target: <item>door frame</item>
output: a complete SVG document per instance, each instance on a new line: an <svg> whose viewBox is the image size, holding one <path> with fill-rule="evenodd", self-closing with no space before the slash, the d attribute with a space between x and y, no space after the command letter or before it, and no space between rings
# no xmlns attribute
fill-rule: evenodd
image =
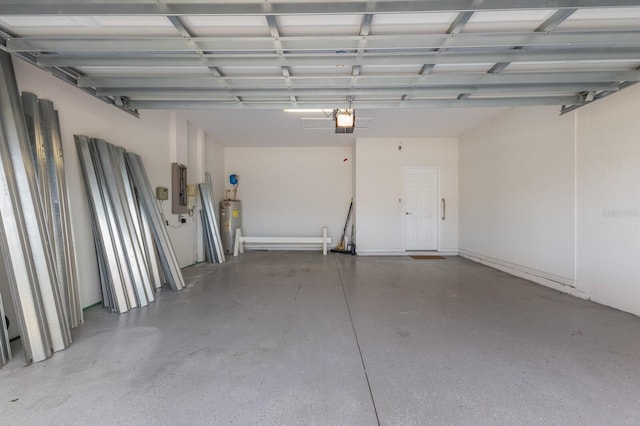
<svg viewBox="0 0 640 426"><path fill-rule="evenodd" d="M401 212L402 216L403 248L405 253L410 252L420 252L421 250L413 250L407 251L407 234L406 206L406 192L407 186L406 182L408 170L435 170L436 174L436 234L436 251L439 252L441 247L441 210L440 201L441 203L440 167L432 166L404 166L402 170L402 210ZM421 251L431 251L429 250L423 250Z"/></svg>

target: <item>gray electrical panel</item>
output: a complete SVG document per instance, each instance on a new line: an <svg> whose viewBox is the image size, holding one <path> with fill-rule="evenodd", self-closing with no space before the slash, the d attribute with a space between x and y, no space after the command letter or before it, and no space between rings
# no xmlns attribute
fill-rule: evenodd
<svg viewBox="0 0 640 426"><path fill-rule="evenodd" d="M171 192L172 210L172 214L186 214L188 209L187 195L187 169L185 165L178 163L172 163L171 167L172 183Z"/></svg>

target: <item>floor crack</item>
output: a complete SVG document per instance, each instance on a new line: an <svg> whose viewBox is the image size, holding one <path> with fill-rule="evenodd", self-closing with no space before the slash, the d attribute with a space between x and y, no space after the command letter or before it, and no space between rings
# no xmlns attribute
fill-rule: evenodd
<svg viewBox="0 0 640 426"><path fill-rule="evenodd" d="M374 411L376 419L377 425L380 426L380 421L379 417L368 374L365 361L362 352L357 332L354 323L352 314L343 280L339 265L336 257L336 266L342 289L353 332L356 342L362 365L364 372L365 377L369 392L370 397Z"/></svg>

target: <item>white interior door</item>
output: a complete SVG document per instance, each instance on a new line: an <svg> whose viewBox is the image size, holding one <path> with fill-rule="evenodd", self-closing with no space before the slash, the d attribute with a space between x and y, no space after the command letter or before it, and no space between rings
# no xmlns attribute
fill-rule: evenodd
<svg viewBox="0 0 640 426"><path fill-rule="evenodd" d="M424 168L413 167L404 169L405 231L405 250L438 250L438 170L434 168Z"/></svg>

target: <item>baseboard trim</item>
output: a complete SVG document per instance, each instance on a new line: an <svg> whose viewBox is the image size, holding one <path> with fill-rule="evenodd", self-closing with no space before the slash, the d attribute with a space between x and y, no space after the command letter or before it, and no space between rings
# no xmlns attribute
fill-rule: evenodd
<svg viewBox="0 0 640 426"><path fill-rule="evenodd" d="M467 250L461 249L459 255L464 258L507 273L568 294L588 300L588 295L581 291L575 287L575 280L540 271L499 259L477 253Z"/></svg>
<svg viewBox="0 0 640 426"><path fill-rule="evenodd" d="M436 254L446 256L458 256L458 249L451 249L436 251L406 251L402 249L383 250L375 249L357 249L357 254L364 256L400 256L423 255L432 255Z"/></svg>
<svg viewBox="0 0 640 426"><path fill-rule="evenodd" d="M403 250L397 249L386 250L374 249L361 249L356 246L357 250L357 254L363 256L401 256L407 254Z"/></svg>
<svg viewBox="0 0 640 426"><path fill-rule="evenodd" d="M244 251L249 251L322 251L322 244L298 244L300 245L292 244L269 244L249 243L245 243ZM334 247L328 247L329 249Z"/></svg>

